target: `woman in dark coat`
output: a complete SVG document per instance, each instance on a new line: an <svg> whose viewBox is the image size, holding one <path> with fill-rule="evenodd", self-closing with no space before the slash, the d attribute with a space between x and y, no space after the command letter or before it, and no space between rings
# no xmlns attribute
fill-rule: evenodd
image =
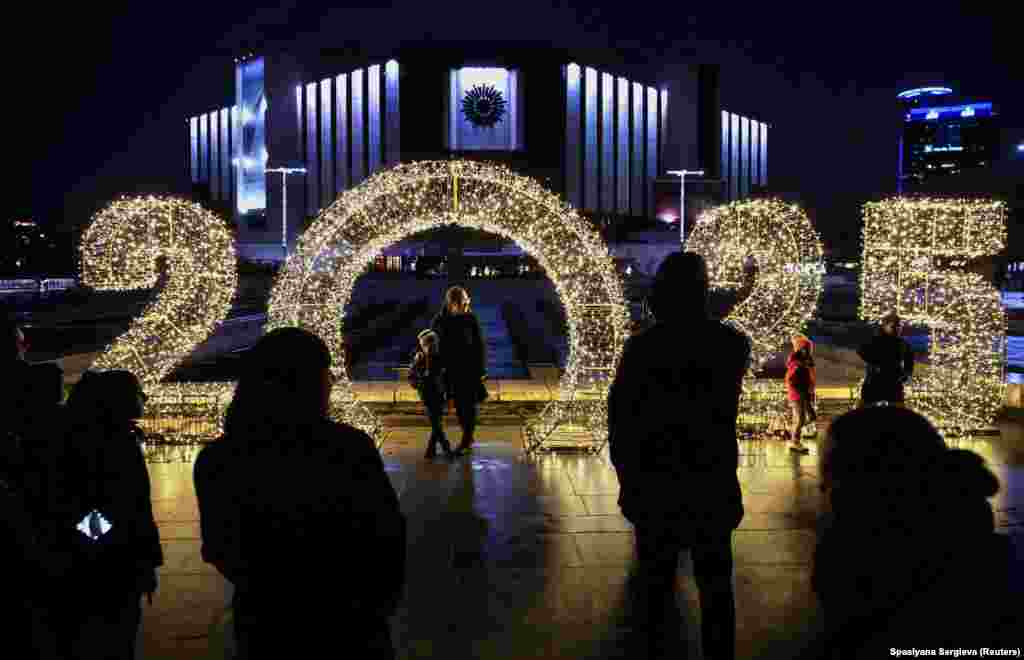
<svg viewBox="0 0 1024 660"><path fill-rule="evenodd" d="M202 449L193 470L200 513L203 558L234 584L233 606L235 643L245 658L319 657L326 654L373 660L394 658L388 619L397 609L405 582L406 528L397 497L372 438L364 432L327 417L332 383L330 353L321 338L295 327L277 329L263 336L248 356L226 418L223 437Z"/></svg>
<svg viewBox="0 0 1024 660"><path fill-rule="evenodd" d="M884 401L899 405L904 404L904 385L912 377L914 362L913 352L908 344L899 335L902 321L897 314L891 313L882 319L881 331L866 344L857 349L858 354L866 364L866 377L862 388L861 405L865 406Z"/></svg>
<svg viewBox="0 0 1024 660"><path fill-rule="evenodd" d="M487 396L483 383L486 379L486 345L478 319L470 310L470 296L464 288L455 286L448 289L445 298L445 305L432 322L431 328L441 337L442 356L446 377L446 387L448 399L453 401L463 434L462 440L455 453L466 453L475 441L474 434L477 421L478 404Z"/></svg>
<svg viewBox="0 0 1024 660"><path fill-rule="evenodd" d="M57 460L59 503L53 520L71 558L70 576L60 584L63 593L53 609L60 651L68 658L133 658L138 627L141 620L140 595L148 594L150 601L157 587L157 569L163 562L159 533L152 510L149 476L139 442L144 437L134 420L143 414L145 395L137 378L128 371L87 372L68 398L63 448Z"/></svg>

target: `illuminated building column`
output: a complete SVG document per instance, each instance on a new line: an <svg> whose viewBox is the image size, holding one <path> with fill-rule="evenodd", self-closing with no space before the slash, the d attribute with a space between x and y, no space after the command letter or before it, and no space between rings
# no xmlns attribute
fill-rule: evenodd
<svg viewBox="0 0 1024 660"><path fill-rule="evenodd" d="M630 211L630 128L629 84L625 78L618 78L616 94L616 118L615 127L617 139L616 173L617 203L616 212L622 215L628 215Z"/></svg>
<svg viewBox="0 0 1024 660"><path fill-rule="evenodd" d="M194 184L199 182L199 158L198 154L199 136L199 121L198 117L192 117L189 122L190 130L191 173L191 181Z"/></svg>
<svg viewBox="0 0 1024 660"><path fill-rule="evenodd" d="M399 62L390 59L385 65L385 118L384 122L385 128L384 134L385 150L385 165L390 167L400 163L401 145L399 70Z"/></svg>
<svg viewBox="0 0 1024 660"><path fill-rule="evenodd" d="M381 102L382 82L380 65L372 65L367 70L367 129L368 175L372 175L380 169L383 155L382 151L383 147L381 137L382 123Z"/></svg>
<svg viewBox="0 0 1024 660"><path fill-rule="evenodd" d="M220 129L219 133L220 141L220 201L230 201L233 196L231 152L231 145L230 118L231 108L224 108L219 111Z"/></svg>
<svg viewBox="0 0 1024 660"><path fill-rule="evenodd" d="M614 77L604 72L601 76L600 102L601 108L601 169L600 203L599 210L606 212L613 213L615 209L614 199L615 193L615 176L616 170L615 155L615 129L614 98L615 92Z"/></svg>
<svg viewBox="0 0 1024 660"><path fill-rule="evenodd" d="M730 139L730 145L731 149L730 158L730 167L732 174L730 181L730 198L736 200L740 198L740 182L742 174L740 167L740 117L735 114L731 114Z"/></svg>
<svg viewBox="0 0 1024 660"><path fill-rule="evenodd" d="M750 188L750 119L743 116L740 120L740 144L739 167L740 174L739 179L739 192L740 198L745 198L749 196Z"/></svg>
<svg viewBox="0 0 1024 660"><path fill-rule="evenodd" d="M768 125L761 122L760 131L761 137L760 146L761 152L759 160L759 164L761 172L760 177L763 186L768 186Z"/></svg>
<svg viewBox="0 0 1024 660"><path fill-rule="evenodd" d="M209 152L208 132L209 122L209 114L202 114L199 119L199 147L198 152L199 156L198 179L199 183L204 183L208 182L209 170L208 156Z"/></svg>
<svg viewBox="0 0 1024 660"><path fill-rule="evenodd" d="M584 78L584 151L582 172L583 180L583 205L586 210L595 211L599 210L598 189L598 112L598 76L596 70L586 66Z"/></svg>
<svg viewBox="0 0 1024 660"><path fill-rule="evenodd" d="M644 213L644 144L645 126L643 109L644 103L643 87L638 83L631 83L631 103L632 109L631 128L632 144L631 165L630 214L640 218Z"/></svg>
<svg viewBox="0 0 1024 660"><path fill-rule="evenodd" d="M210 174L209 178L210 188L210 199L216 201L220 199L220 131L219 112L215 111L210 114Z"/></svg>
<svg viewBox="0 0 1024 660"><path fill-rule="evenodd" d="M351 186L357 186L366 177L366 153L365 130L366 119L364 73L361 69L352 72L349 76L350 82L350 117L351 139Z"/></svg>
<svg viewBox="0 0 1024 660"><path fill-rule="evenodd" d="M722 158L721 162L722 174L722 178L725 183L723 190L725 194L726 200L732 200L732 148L731 140L732 136L732 120L727 112L722 111Z"/></svg>
<svg viewBox="0 0 1024 660"><path fill-rule="evenodd" d="M310 83L305 86L304 104L305 108L305 131L306 135L305 156L305 165L307 172L305 177L307 193L307 215L315 215L320 209L319 183L319 174L320 170L318 148L319 141L317 83Z"/></svg>
<svg viewBox="0 0 1024 660"><path fill-rule="evenodd" d="M336 122L335 149L335 188L338 195L349 188L349 87L348 74L338 75L335 81L335 118Z"/></svg>
<svg viewBox="0 0 1024 660"><path fill-rule="evenodd" d="M655 212L654 191L654 183L657 176L658 154L658 129L659 123L658 106L659 96L657 90L648 86L646 96L646 136L645 159L646 163L645 186L645 215L652 218Z"/></svg>
<svg viewBox="0 0 1024 660"><path fill-rule="evenodd" d="M566 122L565 185L567 202L577 208L581 208L582 204L580 140L581 119L580 78L580 67L574 63L570 63L565 67L566 77Z"/></svg>
<svg viewBox="0 0 1024 660"><path fill-rule="evenodd" d="M333 100L331 92L332 80L328 78L320 82L320 152L321 156L320 173L320 207L325 208L332 203L336 195L334 188L334 147L332 141L333 128L332 123Z"/></svg>
<svg viewBox="0 0 1024 660"><path fill-rule="evenodd" d="M761 185L760 180L760 168L759 164L760 152L760 123L752 120L750 123L750 141L751 145L750 152L750 170L751 174L750 178L752 187Z"/></svg>

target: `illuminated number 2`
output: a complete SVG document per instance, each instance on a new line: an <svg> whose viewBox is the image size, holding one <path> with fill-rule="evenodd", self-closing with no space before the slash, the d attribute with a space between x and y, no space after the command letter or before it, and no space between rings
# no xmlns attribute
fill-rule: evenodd
<svg viewBox="0 0 1024 660"><path fill-rule="evenodd" d="M684 249L703 255L708 265L710 285L717 289L749 290L749 294L733 308L725 321L749 336L752 348L751 375L782 349L787 348L793 334L800 332L816 310L821 291L824 268L821 242L810 221L798 206L775 200L754 200L733 203L702 213ZM766 415L780 412L784 390L780 381L747 377L741 407L741 416L758 416L764 423ZM756 275L749 281L755 267Z"/></svg>
<svg viewBox="0 0 1024 660"><path fill-rule="evenodd" d="M1006 323L999 292L979 274L963 270L972 259L999 253L1006 245L1006 205L990 200L896 198L864 205L861 319L874 322L894 311L909 323L927 325L930 330L929 365L918 365L907 393L907 403L940 427L964 431L989 427L1005 399L1004 374Z"/></svg>
<svg viewBox="0 0 1024 660"><path fill-rule="evenodd" d="M81 271L83 283L97 290L126 290L152 288L159 284L158 258L167 259L165 280L155 299L121 336L116 339L96 360L91 368L98 370L126 369L136 374L149 391L153 389L184 358L201 342L205 340L228 313L237 284L236 260L233 237L223 221L198 205L173 198L144 197L118 200L97 214L83 235L81 246Z"/></svg>

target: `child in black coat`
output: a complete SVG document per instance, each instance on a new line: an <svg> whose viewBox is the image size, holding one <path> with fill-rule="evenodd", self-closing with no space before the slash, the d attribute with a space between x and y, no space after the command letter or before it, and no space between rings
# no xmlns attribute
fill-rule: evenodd
<svg viewBox="0 0 1024 660"><path fill-rule="evenodd" d="M431 426L431 433L425 458L430 459L436 457L436 446L440 445L446 457L450 459L454 456L444 430L442 421L446 402L446 398L443 383L443 371L440 353L440 338L438 334L429 329L421 332L418 336L419 347L415 354L409 376L411 384L416 388L425 407Z"/></svg>

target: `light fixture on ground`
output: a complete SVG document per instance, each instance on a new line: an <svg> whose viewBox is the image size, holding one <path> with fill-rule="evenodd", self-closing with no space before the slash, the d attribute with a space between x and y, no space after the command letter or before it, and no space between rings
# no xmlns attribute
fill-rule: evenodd
<svg viewBox="0 0 1024 660"><path fill-rule="evenodd" d="M685 245L686 238L685 233L685 179L687 175L704 176L704 170L670 170L668 174L680 177L680 242L681 246Z"/></svg>

